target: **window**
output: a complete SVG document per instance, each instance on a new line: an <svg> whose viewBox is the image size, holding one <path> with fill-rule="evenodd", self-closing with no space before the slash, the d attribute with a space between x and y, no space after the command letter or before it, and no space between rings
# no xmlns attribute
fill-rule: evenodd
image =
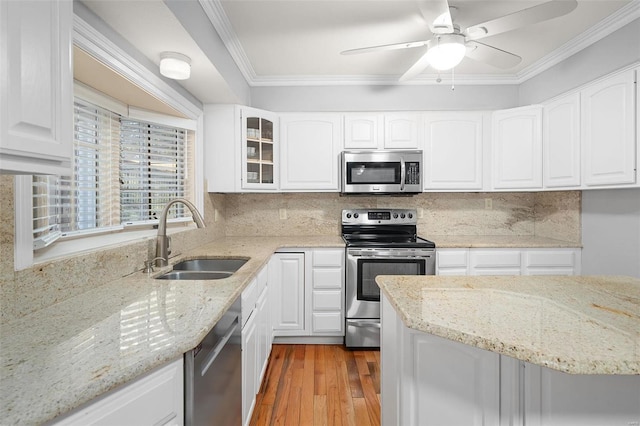
<svg viewBox="0 0 640 426"><path fill-rule="evenodd" d="M194 138L193 131L169 125L129 118L77 97L74 103L74 176L33 176L33 249L37 250L49 246L60 237L74 237L117 230L133 225L151 225L157 222L166 203L175 198L192 198L192 179L190 175ZM190 212L181 204L173 205L167 216L171 219L190 219Z"/></svg>

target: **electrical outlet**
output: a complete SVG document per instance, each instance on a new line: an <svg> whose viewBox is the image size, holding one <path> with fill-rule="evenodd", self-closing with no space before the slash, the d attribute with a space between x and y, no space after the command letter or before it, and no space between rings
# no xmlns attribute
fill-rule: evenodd
<svg viewBox="0 0 640 426"><path fill-rule="evenodd" d="M284 208L280 208L279 211L279 216L281 220L286 220L287 218L287 210Z"/></svg>
<svg viewBox="0 0 640 426"><path fill-rule="evenodd" d="M423 218L424 214L424 212L423 208L418 208L417 211L417 215L419 219Z"/></svg>
<svg viewBox="0 0 640 426"><path fill-rule="evenodd" d="M492 199L490 198L485 198L485 209L487 210L491 210L493 207L492 203Z"/></svg>
<svg viewBox="0 0 640 426"><path fill-rule="evenodd" d="M218 209L214 209L214 222L218 222L219 218L219 211Z"/></svg>

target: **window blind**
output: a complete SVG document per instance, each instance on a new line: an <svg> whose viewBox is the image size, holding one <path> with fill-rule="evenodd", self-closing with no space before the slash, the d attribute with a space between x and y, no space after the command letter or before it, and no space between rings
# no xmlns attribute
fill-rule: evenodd
<svg viewBox="0 0 640 426"><path fill-rule="evenodd" d="M188 196L184 189L187 185L188 176L187 163L187 134L186 130L140 121L122 119L121 124L120 151L120 179L121 219L123 224L135 224L159 219L163 208L173 198L183 198ZM169 211L168 218L180 218L188 216L188 210L181 204L175 204Z"/></svg>
<svg viewBox="0 0 640 426"><path fill-rule="evenodd" d="M124 118L118 114L76 97L74 104L74 176L33 176L33 232L34 250L46 247L62 236L74 236L120 229L126 224L140 224L155 223L167 202L178 197L192 199L193 171L189 164L193 159L195 132L165 125ZM188 218L191 213L181 203L172 207L168 217L174 219Z"/></svg>

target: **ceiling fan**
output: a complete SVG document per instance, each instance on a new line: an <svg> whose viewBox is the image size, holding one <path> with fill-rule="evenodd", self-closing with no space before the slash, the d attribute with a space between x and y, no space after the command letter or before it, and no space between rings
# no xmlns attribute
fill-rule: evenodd
<svg viewBox="0 0 640 426"><path fill-rule="evenodd" d="M416 76L429 66L439 70L447 70L455 67L466 56L499 68L508 69L520 63L522 58L517 55L477 41L477 40L509 31L564 15L577 8L577 0L553 0L472 26L462 30L453 21L458 8L449 5L447 0L417 0L422 15L426 22L431 22L429 27L433 37L427 40L391 44L346 50L340 53L347 55L399 49L414 48L426 46L428 50L400 77L400 81L408 80Z"/></svg>

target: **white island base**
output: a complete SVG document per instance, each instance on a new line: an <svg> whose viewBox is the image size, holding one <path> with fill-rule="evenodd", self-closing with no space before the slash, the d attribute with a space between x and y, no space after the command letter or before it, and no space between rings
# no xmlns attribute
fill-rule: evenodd
<svg viewBox="0 0 640 426"><path fill-rule="evenodd" d="M472 426L525 426L640 426L640 375L569 374L526 362L517 359L406 327L384 294L382 300L381 381L381 426Z"/></svg>

